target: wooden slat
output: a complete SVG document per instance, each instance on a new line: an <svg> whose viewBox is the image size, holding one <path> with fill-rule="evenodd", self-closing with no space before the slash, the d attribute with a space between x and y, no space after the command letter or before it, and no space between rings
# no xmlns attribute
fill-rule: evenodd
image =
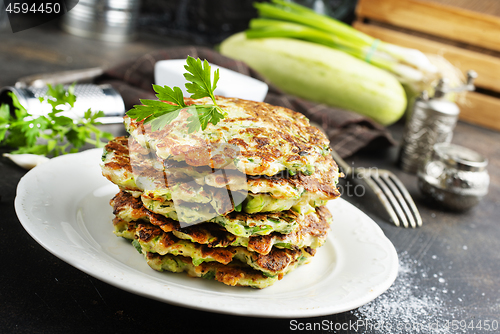
<svg viewBox="0 0 500 334"><path fill-rule="evenodd" d="M465 103L460 105L459 106L461 111L459 118L464 121L500 131L500 99L474 92L469 92Z"/></svg>
<svg viewBox="0 0 500 334"><path fill-rule="evenodd" d="M500 18L500 1L496 0L425 0L428 1L435 2L460 8L490 15L499 16Z"/></svg>
<svg viewBox="0 0 500 334"><path fill-rule="evenodd" d="M463 72L472 69L478 73L478 77L475 81L475 86L500 92L500 58L495 57L464 49L454 46L434 41L381 27L364 23L357 21L352 25L357 29L371 36L387 42L406 47L417 49L425 53L441 55L456 67Z"/></svg>
<svg viewBox="0 0 500 334"><path fill-rule="evenodd" d="M495 16L482 14L475 12L454 7L431 2L414 0L359 0L356 10L358 17L369 18L388 23L393 25L427 33L432 35L444 37L449 39L500 51L500 18Z"/></svg>

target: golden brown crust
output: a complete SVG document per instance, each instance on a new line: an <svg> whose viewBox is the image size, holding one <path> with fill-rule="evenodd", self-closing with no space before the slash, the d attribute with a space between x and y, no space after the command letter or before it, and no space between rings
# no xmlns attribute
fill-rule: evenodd
<svg viewBox="0 0 500 334"><path fill-rule="evenodd" d="M209 248L224 248L233 244L237 237L230 233L218 224L206 222L181 228L179 223L173 220L151 212L144 207L140 199L136 198L125 192L120 192L110 202L113 207L113 211L116 216L116 222L125 217L121 212L126 212L127 218L129 225L129 231L139 223L144 221L158 227L164 232L170 232L183 238L191 240L195 243L205 245ZM320 207L316 209L316 214L306 215L300 223L300 227L295 231L288 234L283 234L275 232L265 236L252 236L248 238L247 250L264 255L269 254L274 244L282 242L290 242L290 240L303 240L310 237L325 239L329 230L329 222L332 218L330 211L325 207ZM145 234L143 239L150 239ZM259 214L265 217L270 214ZM244 218L247 215L241 214Z"/></svg>
<svg viewBox="0 0 500 334"><path fill-rule="evenodd" d="M160 188L168 187L168 180L163 171L154 168L150 163L150 157L147 152L136 142L131 138L121 136L115 138L107 143L104 149L107 152L113 154L113 158L105 160L102 170L104 176L115 184L113 171L114 172L118 171L128 173L127 178L131 178L134 176L139 176L155 180L155 184ZM134 188L126 190L140 190L135 188ZM135 155L131 158L131 151Z"/></svg>
<svg viewBox="0 0 500 334"><path fill-rule="evenodd" d="M215 262L204 262L190 270L186 270L188 275L194 277L203 277L209 273L214 273L213 275L215 280L230 286L234 286L249 285L249 283L244 284L243 281L254 283L253 287L265 287L274 283L273 279L265 276L260 272L242 264L243 263L230 263L229 265L225 265ZM153 253L146 253L146 258L151 266L154 262L155 263L154 267L158 270L161 265L162 259L163 256ZM187 265L192 265L190 258L182 256L175 256L176 261L180 261ZM263 283L267 281L272 281L267 284ZM284 275L280 275L280 279Z"/></svg>
<svg viewBox="0 0 500 334"><path fill-rule="evenodd" d="M187 243L190 248L200 252L202 259L209 259L224 264L230 263L238 254L247 258L246 262L255 266L255 267L272 275L276 275L285 271L290 264L298 259L302 254L301 249L284 249L274 248L266 255L248 251L242 247L211 248L206 245L202 245L183 240L182 242L172 234L163 232L160 228L149 224L143 224L141 223L137 225L135 236L138 240L147 243L153 241L156 245L157 253L162 255L167 254L182 254L182 250Z"/></svg>
<svg viewBox="0 0 500 334"><path fill-rule="evenodd" d="M270 253L264 255L256 253L253 254L253 259L259 266L265 270L270 272L279 273L285 270L291 262L295 261L301 255L301 251L298 249L281 249L273 248Z"/></svg>
<svg viewBox="0 0 500 334"><path fill-rule="evenodd" d="M132 173L132 169L130 163L128 140L126 137L120 136L122 137L117 137L109 141L105 146L104 150L110 152L114 152L116 156L113 160L105 164L106 168L113 170L117 170L124 169Z"/></svg>
<svg viewBox="0 0 500 334"><path fill-rule="evenodd" d="M113 156L105 160L102 173L113 182L114 171L123 170L129 173L125 178L134 178L143 177L153 181L155 189L167 189L169 182L171 185L180 184L186 196L198 193L208 198L217 198L220 208L216 211L220 214L232 210L232 203L228 199L226 191L219 192L215 189L226 188L229 183L232 191L240 189L247 190L253 193L269 193L276 198L287 198L296 196L296 192L304 190L315 195L315 199L328 200L338 198L340 194L336 187L338 168L336 164L330 156L317 158L322 167L317 169L311 176L300 173L292 175L285 171L273 176L258 175L247 176L238 171L226 170L222 173L206 166L198 167L189 166L184 161L166 160L156 165L156 161L139 149L139 153L128 147L141 147L133 138L118 137L108 143L105 150ZM204 187L201 193L194 185L193 179L200 183L209 182L208 187ZM141 191L140 188L127 186L121 186L124 190ZM146 197L160 202L162 198L155 198L154 194L145 193Z"/></svg>
<svg viewBox="0 0 500 334"><path fill-rule="evenodd" d="M206 130L191 134L186 137L186 121L190 114L182 110L179 117L162 129L157 131L152 131L150 125L125 117L125 123L129 132L144 146L149 145L162 160L173 156L177 160L183 160L188 164L194 166L202 166L207 165L213 168L222 168L237 157L247 160L244 164L239 165L238 169L249 175L273 175L280 170L285 170L287 165L306 166L313 164L323 155L323 150L328 147L329 141L323 132L311 125L304 115L283 107L273 106L266 103L217 96L217 102L222 109L228 112L228 116L215 125L209 123ZM210 103L207 99L194 100L189 98L185 98L187 105ZM258 159L260 164L246 165L248 159ZM279 167L273 166L278 161Z"/></svg>
<svg viewBox="0 0 500 334"><path fill-rule="evenodd" d="M157 237L159 237L158 242L166 249L173 250L182 248L176 244L180 240L172 234L163 232L161 229L153 225L145 224L138 224L136 231L136 235L138 239L144 242L148 242ZM195 244L197 243L190 243L197 249L199 249L204 257L211 257L216 261L223 264L228 264L232 259L234 255L234 250L231 248L210 248L205 245Z"/></svg>
<svg viewBox="0 0 500 334"><path fill-rule="evenodd" d="M268 184L268 186L278 187L291 186L295 188L302 188L310 193L321 194L320 198L328 200L334 199L340 196L340 193L337 188L336 183L336 178L331 176L338 175L338 168L335 162L331 159L322 158L318 160L323 164L323 169L318 169L311 175L306 175L299 173L295 175L291 175L287 173L280 173L271 177L267 176L249 176L247 181L249 189L252 189L258 182L262 182L263 178Z"/></svg>
<svg viewBox="0 0 500 334"><path fill-rule="evenodd" d="M121 212L123 211L127 211L128 220L131 221L142 220L146 220L159 227L165 232L170 232L174 230L180 229L180 223L174 220L152 212L148 210L143 206L142 201L138 198L133 197L130 193L121 191L110 200L110 204L113 208L113 214L120 218Z"/></svg>
<svg viewBox="0 0 500 334"><path fill-rule="evenodd" d="M218 247L226 247L232 244L236 237L230 233L221 226L217 224L211 223L202 223L182 228L180 231L185 235L189 236L192 241L201 244L205 244L208 246L213 248Z"/></svg>
<svg viewBox="0 0 500 334"><path fill-rule="evenodd" d="M243 278L245 277L245 271L240 268L226 267L218 266L216 272L215 276L215 280L216 280L230 286L236 286L239 281ZM263 279L264 278L262 274L261 274Z"/></svg>
<svg viewBox="0 0 500 334"><path fill-rule="evenodd" d="M250 237L248 242L248 246L247 248L252 251L265 255L269 253L273 247L274 241L273 239L278 237L282 234L277 233L273 233L273 234L261 236L256 236Z"/></svg>

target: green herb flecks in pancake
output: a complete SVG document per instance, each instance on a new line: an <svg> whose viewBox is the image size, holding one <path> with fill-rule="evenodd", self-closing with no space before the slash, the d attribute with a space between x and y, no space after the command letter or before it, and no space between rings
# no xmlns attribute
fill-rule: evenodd
<svg viewBox="0 0 500 334"><path fill-rule="evenodd" d="M135 192L135 196L143 195L143 199L151 210L172 217L170 207L165 201L177 199L183 202L202 203L210 203L217 214L224 214L235 209L245 213L274 212L292 209L300 213L306 213L313 212L315 207L324 205L326 201L339 196L336 186L338 175L338 170L336 164L330 164L326 172L318 171L312 175L308 176L302 174L292 175L287 174L270 177L264 176L260 177L252 176L247 177L236 171L226 170L222 173L218 171L209 173L206 167L194 167L172 163L173 169L163 168L163 164L152 158L132 140L124 137L120 137L107 144L103 157L102 171L104 175L123 190ZM190 213L190 208L187 204L183 213L192 220L197 216L196 212ZM211 215L210 210L204 209L202 219ZM241 206L232 207L236 203L241 203ZM135 154L140 156L131 159ZM334 175L333 179L328 175ZM246 199L242 202L246 194Z"/></svg>
<svg viewBox="0 0 500 334"><path fill-rule="evenodd" d="M249 267L238 261L234 261L226 265L215 262L204 262L197 266L194 266L190 258L181 256L165 255L162 256L154 253L146 253L145 257L149 266L158 271L167 271L177 273L186 272L188 276L215 280L231 286L245 286L262 289L270 286L294 270L301 265L309 262L313 256L303 256L289 265L285 273L273 277L269 277L260 272Z"/></svg>
<svg viewBox="0 0 500 334"><path fill-rule="evenodd" d="M309 248L299 249L296 248L286 249L273 248L268 254L264 255L250 251L243 247L235 247L231 246L224 248L213 248L177 238L173 234L164 232L159 228L150 224L138 224L135 235L136 239L141 246L143 252L149 252L164 255L168 254L185 256L191 258L194 266L198 265L204 262L210 262L215 261L223 264L227 264L234 260L238 260L263 273L268 276L274 276L285 273L288 266L305 253L313 255L315 251Z"/></svg>
<svg viewBox="0 0 500 334"><path fill-rule="evenodd" d="M242 172L249 175L274 175L284 170L309 175L323 168L320 162L325 158L329 159L329 143L327 137L319 130L310 124L305 116L286 108L273 106L266 103L216 96L216 103L228 114L216 124L208 124L204 131L189 133L187 124L191 116L189 112L183 111L168 125L157 131L152 131L151 126L126 116L124 119L127 130L142 147L149 148L161 159L183 161L192 166L209 166L213 168L222 168L231 162ZM202 105L210 102L210 98L193 99L185 98L186 105Z"/></svg>
<svg viewBox="0 0 500 334"><path fill-rule="evenodd" d="M330 212L324 207L318 208L314 214L308 214L298 221L299 227L293 232L286 234L275 232L266 235L248 236L238 236L231 233L218 224L209 222L181 228L178 222L160 215L151 212L142 205L141 201L128 194L121 192L111 201L116 217L114 221L115 229L115 234L133 240L136 224L143 222L148 222L160 228L165 232L172 232L176 237L197 243L207 245L212 248L234 246L243 246L249 250L262 254L268 254L273 246L280 248L301 248L305 247L318 248L325 242L332 218Z"/></svg>

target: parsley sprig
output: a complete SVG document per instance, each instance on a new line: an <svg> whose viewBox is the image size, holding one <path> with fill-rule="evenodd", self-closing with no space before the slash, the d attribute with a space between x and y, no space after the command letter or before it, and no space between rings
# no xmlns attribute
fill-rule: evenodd
<svg viewBox="0 0 500 334"><path fill-rule="evenodd" d="M190 98L197 99L208 97L212 100L213 104L193 105L187 106L184 100L183 93L179 87L173 87L153 85L156 96L159 100L140 99L142 105L137 105L126 113L130 118L150 123L153 131L161 129L178 117L181 110L185 110L192 115L187 119L188 123L188 133L192 133L200 130L205 130L209 122L215 125L227 115L217 104L214 93L219 79L219 70L215 69L213 82L211 76L211 68L206 60L202 61L198 59L188 56L184 68L188 71L183 75L189 82L185 84L187 92L191 94ZM162 101L168 101L168 103Z"/></svg>
<svg viewBox="0 0 500 334"><path fill-rule="evenodd" d="M77 152L81 147L87 143L97 147L105 146L101 138L109 140L113 138L112 134L100 130L96 126L102 124L95 120L105 114L101 111L93 113L89 108L82 118L76 120L60 114L66 109L73 108L76 100L73 84L66 90L63 85L52 86L48 84L47 97L41 97L40 102L47 101L52 107L52 111L47 114L36 117L30 114L19 102L14 93L8 93L12 101L13 114L9 104L1 104L0 109L0 144L18 148L10 153L17 154L28 153L42 155L58 155Z"/></svg>

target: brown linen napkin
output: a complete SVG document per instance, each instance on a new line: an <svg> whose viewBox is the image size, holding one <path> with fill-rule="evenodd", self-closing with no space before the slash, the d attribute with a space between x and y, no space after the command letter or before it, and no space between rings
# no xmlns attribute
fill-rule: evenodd
<svg viewBox="0 0 500 334"><path fill-rule="evenodd" d="M149 53L135 60L127 62L108 70L100 77L96 79L96 83L109 83L122 95L127 110L140 103L138 99L156 99L151 83L154 83L154 66L157 61L169 59L184 59L189 55L196 58L205 59L209 62L255 78L266 82L269 86L269 91L264 101L274 105L283 106L304 114L312 122L320 125L330 138L332 148L342 157L346 157L371 144L377 148L384 148L395 144L394 140L386 129L369 119L356 113L311 102L286 94L266 81L261 75L242 62L226 57L211 49L203 47L185 46L183 47L173 47Z"/></svg>

